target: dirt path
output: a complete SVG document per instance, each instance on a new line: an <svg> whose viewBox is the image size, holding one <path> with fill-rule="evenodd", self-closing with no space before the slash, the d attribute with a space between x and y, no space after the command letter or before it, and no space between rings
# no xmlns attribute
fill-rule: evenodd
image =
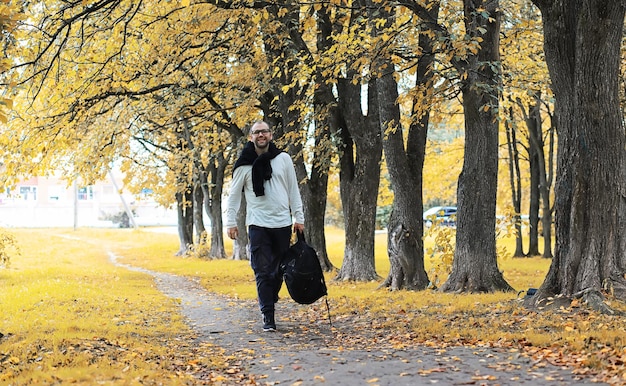
<svg viewBox="0 0 626 386"><path fill-rule="evenodd" d="M445 348L421 347L403 349L381 346L374 349L363 347L342 347L342 339L337 337L360 333L347 322L334 321L331 329L327 320L295 322L296 307L301 307L289 299L277 303L277 333L265 333L261 331L260 313L255 302L234 300L208 292L190 279L121 264L113 253L109 253L112 262L118 266L152 275L155 279L158 289L168 296L180 300L180 310L201 340L212 343L239 357L246 358L244 365L248 373L256 375L256 379L269 385L311 385L325 383L331 385L520 385L598 385L572 374L570 369L557 367L545 362L536 362L515 352L509 352L489 347L449 347Z"/></svg>

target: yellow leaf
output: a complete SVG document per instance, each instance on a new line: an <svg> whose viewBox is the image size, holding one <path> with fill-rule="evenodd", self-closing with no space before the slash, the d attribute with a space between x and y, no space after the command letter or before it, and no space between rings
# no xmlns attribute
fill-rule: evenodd
<svg viewBox="0 0 626 386"><path fill-rule="evenodd" d="M10 109L13 108L13 100L11 99L4 98L0 98L0 104L5 106Z"/></svg>
<svg viewBox="0 0 626 386"><path fill-rule="evenodd" d="M181 3L183 7L186 7L190 5L190 0L181 0Z"/></svg>

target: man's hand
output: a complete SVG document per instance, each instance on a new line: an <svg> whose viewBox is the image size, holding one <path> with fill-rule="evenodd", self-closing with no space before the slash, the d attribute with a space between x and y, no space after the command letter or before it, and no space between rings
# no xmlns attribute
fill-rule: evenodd
<svg viewBox="0 0 626 386"><path fill-rule="evenodd" d="M238 228L236 227L230 227L232 228L227 228L227 234L229 237L230 238L234 240L235 239L238 237Z"/></svg>
<svg viewBox="0 0 626 386"><path fill-rule="evenodd" d="M294 232L298 232L298 231L303 233L304 231L304 224L300 223L294 223L293 230L294 228Z"/></svg>

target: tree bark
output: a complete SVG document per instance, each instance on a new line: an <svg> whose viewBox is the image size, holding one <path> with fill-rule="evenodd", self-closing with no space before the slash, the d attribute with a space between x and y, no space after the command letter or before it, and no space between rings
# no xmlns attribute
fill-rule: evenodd
<svg viewBox="0 0 626 386"><path fill-rule="evenodd" d="M430 282L425 270L424 261L423 223L422 218L423 209L422 192L423 180L422 176L429 119L429 112L414 103L415 120L410 126L407 135L407 143L405 148L404 133L400 120L400 109L398 103L398 86L394 76L394 65L388 57L381 55L381 60L374 62L372 71L374 76L378 76L377 93L380 125L383 137L383 148L394 194L393 205L388 227L388 253L391 268L388 276L381 286L396 290L402 289L415 290L425 289ZM420 56L417 67L416 88L421 89L432 88L432 78L433 50L431 38L422 33L419 38ZM377 10L377 17L386 17L388 29L393 18L383 10ZM428 12L433 20L437 20L439 8L436 3Z"/></svg>
<svg viewBox="0 0 626 386"><path fill-rule="evenodd" d="M177 206L178 226L178 232L180 245L178 252L174 255L179 256L184 256L187 252L190 245L193 245L193 187L189 186L182 192L177 192L176 195Z"/></svg>
<svg viewBox="0 0 626 386"><path fill-rule="evenodd" d="M371 281L379 278L375 269L374 248L376 205L380 174L380 163L382 155L382 142L378 116L376 97L376 80L372 80L368 85L368 115L364 116L361 110L361 86L352 84L350 79L340 79L338 83L339 106L343 119L340 132L343 148L340 153L340 195L342 200L346 238L343 262L335 280Z"/></svg>
<svg viewBox="0 0 626 386"><path fill-rule="evenodd" d="M513 257L524 257L523 244L521 214L521 200L522 196L520 167L519 160L519 154L515 121L513 115L513 108L509 107L509 119L504 122L507 140L509 179L512 195L512 202L514 210L513 219L516 233L515 236L515 249Z"/></svg>
<svg viewBox="0 0 626 386"><path fill-rule="evenodd" d="M284 144L286 149L293 158L302 198L305 217L305 231L307 240L316 250L322 268L328 271L333 268L327 253L324 228L327 193L328 171L330 164L329 152L320 151L321 147L315 146L313 151L314 157L309 161L310 173L304 161L303 145L308 139L306 133L308 126L300 107L306 87L293 80L296 75L295 70L299 61L312 61L307 46L302 36L299 22L300 6L296 3L284 4L289 11L283 14L281 7L269 7L283 28L278 34L266 35L267 46L280 48L268 49L268 53L273 62L282 69L280 75L273 79L274 83L270 94L278 98L272 97L268 104L268 115L274 117L279 137L288 134L289 142ZM316 121L322 123L315 128L314 139L316 145L328 141L329 129L323 121ZM317 78L315 93L324 92L329 86ZM317 103L330 104L335 101L327 99ZM283 89L285 85L290 85L288 89Z"/></svg>
<svg viewBox="0 0 626 386"><path fill-rule="evenodd" d="M530 194L529 217L529 245L528 256L539 256L539 221L540 219L539 212L541 205L541 183L542 179L541 175L543 174L545 180L545 174L543 146L540 112L538 103L534 103L528 107L528 114L524 108L524 116L528 132L530 175Z"/></svg>
<svg viewBox="0 0 626 386"><path fill-rule="evenodd" d="M208 176L202 185L202 189L204 198L204 209L208 216L211 222L211 229L209 255L210 258L214 258L221 259L226 257L224 242L224 238L222 212L222 199L224 179L228 161L222 153L210 157L208 168L210 179L209 183Z"/></svg>
<svg viewBox="0 0 626 386"><path fill-rule="evenodd" d="M193 218L194 226L196 230L195 234L196 238L195 243L197 245L201 245L206 243L207 238L207 234L203 216L203 211L204 199L200 179L198 183L194 184L193 195L194 202L193 209ZM208 258L210 256L204 256Z"/></svg>
<svg viewBox="0 0 626 386"><path fill-rule="evenodd" d="M237 218L236 218L238 230L238 234L237 238L233 240L233 253L231 257L234 260L250 260L250 252L248 246L248 236L246 224L246 216L247 212L246 207L246 201L244 195L242 195L242 199L240 209L237 214Z"/></svg>
<svg viewBox="0 0 626 386"><path fill-rule="evenodd" d="M536 207L537 215L537 220L535 226L538 230L539 220L541 221L542 229L542 235L544 239L544 247L542 255L545 258L552 258L551 245L551 234L552 216L550 194L551 181L550 183L546 175L552 171L546 170L546 166L552 164L546 162L545 151L545 142L543 138L542 120L540 108L541 104L541 96L539 92L535 92L535 104L529 110L529 115L527 118L527 124L529 131L529 139L531 151L531 162L535 162L535 167L531 166L531 170L535 172L536 176L530 180L537 183L536 189L537 201ZM532 255L539 255L537 244L537 251ZM541 216L539 216L539 209L541 209Z"/></svg>
<svg viewBox="0 0 626 386"><path fill-rule="evenodd" d="M619 101L619 80L620 52L626 7L626 2L622 0L532 0L541 10L544 29L544 49L555 96L555 116L559 130L558 141L555 217L556 243L554 257L547 276L531 303L536 306L552 295L572 297L582 293L591 306L605 312L612 312L601 300L603 291L614 294L619 299L626 300L626 247L626 140Z"/></svg>
<svg viewBox="0 0 626 386"><path fill-rule="evenodd" d="M463 69L467 77L462 87L465 122L465 147L463 168L459 178L457 195L458 199L456 245L451 274L440 289L445 292L474 292L511 291L511 286L506 282L498 268L496 256L495 229L497 180L498 166L498 124L497 115L499 96L498 88L500 83L499 62L499 47L500 13L498 0L488 0L482 1L464 0L464 8L466 33L473 37L482 37L482 42L477 54L466 58L466 65Z"/></svg>

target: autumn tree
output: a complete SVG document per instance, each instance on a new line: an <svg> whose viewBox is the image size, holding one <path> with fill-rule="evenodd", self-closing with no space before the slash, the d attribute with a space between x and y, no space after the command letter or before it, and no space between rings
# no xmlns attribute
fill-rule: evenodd
<svg viewBox="0 0 626 386"><path fill-rule="evenodd" d="M208 7L198 8L160 8L156 13L140 13L138 8L105 1L94 5L57 8L50 4L38 30L49 31L53 39L48 41L42 35L43 49L24 52L25 61L21 66L39 100L30 105L37 108L41 123L23 125L30 131L32 159L39 157L38 169L59 167L58 159L71 160L72 168L69 174L81 174L92 180L98 178L111 161L117 158L127 159L137 167L127 167L126 171L151 175L159 169L143 169L128 156L129 142L137 141L144 152L155 154L155 150L172 152L173 156L164 156L158 159L167 161L167 171L182 174L172 179L168 197L177 197L179 210L193 209L192 186L202 186L206 171L214 172L213 187L222 186L225 164L222 160L215 169L207 163L225 152L207 133L225 125L223 111L237 111L245 118L250 103L234 101L249 97L250 84L231 82L227 88L221 80L233 73L241 74L241 79L255 79L246 75L253 64L248 60L231 61L232 57L246 51L245 47L233 45L232 35L245 36L244 22L238 13L216 12ZM212 251L219 257L223 255L221 231L221 216L214 216L220 209L215 199L218 192L204 198L209 217L213 217ZM181 226L181 252L192 242L188 224L183 222ZM73 151L68 158L64 149L74 149L72 143L80 139L80 152ZM72 23L83 25L82 34L72 35ZM41 134L48 130L56 133L56 142L49 142L49 137ZM93 23L109 23L104 28L94 29ZM49 74L53 72L64 74L61 78L53 78ZM68 87L55 87L68 81L73 83ZM60 101L51 106L45 98ZM66 36L57 46L56 36ZM176 23L185 23L185 29L175 27ZM181 221L192 221L190 217L183 215ZM75 127L81 134L72 138ZM90 125L98 130L83 131ZM151 36L159 36L159 41L152 40ZM233 128L233 118L227 127ZM68 46L77 47L73 52Z"/></svg>
<svg viewBox="0 0 626 386"><path fill-rule="evenodd" d="M363 1L356 1L350 14L342 11L336 25L340 34L332 48L325 54L332 55L344 69L336 80L337 84L337 102L340 113L338 130L335 134L339 140L340 190L345 226L346 241L342 265L336 278L338 280L357 280L366 281L378 279L375 267L374 252L374 242L377 194L379 185L382 145L377 98L377 79L363 79L363 71L369 63L369 56L363 47L368 38L367 32L367 10ZM367 98L363 94L362 82L367 84ZM366 111L361 108L364 100Z"/></svg>
<svg viewBox="0 0 626 386"><path fill-rule="evenodd" d="M517 231L516 250L513 256L539 256L539 229L543 229L544 246L543 257L551 257L552 191L554 170L553 163L554 156L555 128L553 119L548 120L546 129L544 116L550 118L552 93L549 87L549 80L543 52L535 42L542 38L540 15L536 7L525 1L511 1L503 8L505 19L502 30L503 99L503 116L507 138L506 143L509 155L505 157L509 165L509 179L512 193L513 219ZM528 253L523 253L521 213L528 213ZM521 201L523 192L525 200Z"/></svg>
<svg viewBox="0 0 626 386"><path fill-rule="evenodd" d="M413 26L410 20L417 17L407 8L393 9L388 3L382 2L378 4L370 3L369 17L375 36L379 37L376 58L371 65L372 76L377 78L377 98L384 153L393 191L393 204L388 227L388 251L391 268L388 277L380 286L395 289L408 289L417 290L426 288L430 283L424 267L423 222L422 177L429 117L428 107L432 102L434 71L434 45L432 32L425 26L429 23L437 23L438 2L430 2L424 11L428 18L421 26ZM415 67L415 90L412 99L412 117L406 130L401 119L400 101L398 90L396 62L410 68ZM389 44L389 37L399 40L403 29L418 30L417 54L404 54L405 63L397 59L403 55L393 51L394 44Z"/></svg>
<svg viewBox="0 0 626 386"><path fill-rule="evenodd" d="M258 13L267 16L262 28L263 49L271 66L272 76L260 102L266 120L273 124L276 134L276 142L283 147L292 155L303 201L306 222L305 233L308 242L316 248L321 266L328 271L334 268L327 255L324 229L328 179L328 175L333 147L329 137L331 123L326 112L322 115L314 115L313 111L322 112L323 106L332 102L334 98L322 101L315 99L323 95L332 95L331 86L324 80L320 78L320 71L316 67L319 50L324 50L327 43L323 38L317 39L311 30L316 31L315 18L310 15L318 11L321 16L325 11L325 7L314 7L291 1L263 7ZM312 78L314 82L308 83L300 80ZM319 22L324 23L322 15Z"/></svg>
<svg viewBox="0 0 626 386"><path fill-rule="evenodd" d="M22 14L17 5L6 2L0 3L0 29L1 43L0 48L4 53L4 59L0 61L0 74L4 74L11 66L11 63L7 54L9 49L14 43L13 35L12 35ZM3 96L0 100L0 123L7 123L7 109L12 108L12 100ZM7 92L12 92L11 87L12 82L10 78L2 77L0 85L4 88L3 93L5 96Z"/></svg>
<svg viewBox="0 0 626 386"><path fill-rule="evenodd" d="M266 118L276 125L279 134L278 143L285 143L295 159L298 178L306 183L301 186L307 220L308 236L315 247L324 246L323 232L329 164L333 154L338 153L340 168L340 189L345 222L346 244L343 262L337 280L371 280L377 277L374 265L374 236L377 192L380 172L381 146L373 81L369 86L367 115L361 109L363 90L361 86L363 70L366 63L360 57L362 40L360 36L365 24L363 3L358 3L352 9L332 4L303 5L296 2L286 2L280 5L269 5L261 11L272 16L262 29L264 34L264 47L272 64L271 68L275 77L261 102ZM314 142L313 155L305 165L301 149L305 149L307 142ZM328 269L332 266L327 258L321 258L322 266ZM308 33L316 24L320 30L317 36ZM312 129L313 136L305 134ZM308 85L305 79L313 79ZM324 249L320 255L327 256Z"/></svg>
<svg viewBox="0 0 626 386"><path fill-rule="evenodd" d="M457 194L458 202L456 244L452 271L446 282L442 285L441 290L451 292L483 292L512 289L504 279L497 265L495 239L496 198L498 165L498 122L500 70L499 57L500 8L497 0L476 1L464 0L464 25L467 38L476 45L468 48L467 55L456 64L463 80L461 85L465 122L465 150L462 173L459 177Z"/></svg>
<svg viewBox="0 0 626 386"><path fill-rule="evenodd" d="M554 122L550 122L545 135L543 128L542 108L545 104L540 91L532 92L532 102L527 108L518 100L519 109L522 114L527 130L526 140L530 174L529 236L529 243L528 256L539 256L538 233L540 220L544 245L542 256L546 258L552 258L552 215L553 211L550 194L553 183L555 132Z"/></svg>
<svg viewBox="0 0 626 386"><path fill-rule="evenodd" d="M595 308L611 312L602 301L602 293L606 290L622 300L626 299L626 236L623 231L626 227L626 136L619 96L620 50L622 44L626 1L620 0L532 0L542 13L544 33L544 49L555 97L555 118L558 123L558 143L555 211L556 247L549 273L531 303L540 305L546 298L561 294L566 299L581 296Z"/></svg>

